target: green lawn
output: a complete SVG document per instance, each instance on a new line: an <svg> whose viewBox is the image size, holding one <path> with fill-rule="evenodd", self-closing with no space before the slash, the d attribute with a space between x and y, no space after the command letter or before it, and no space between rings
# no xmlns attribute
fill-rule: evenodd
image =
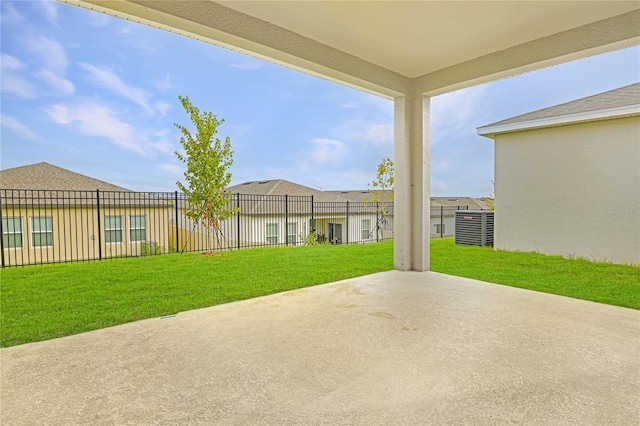
<svg viewBox="0 0 640 426"><path fill-rule="evenodd" d="M0 346L4 347L74 334L137 320L172 314L183 311L389 270L393 267L393 241L374 244L358 245L266 248L227 252L222 256L207 257L194 253L188 254L107 260L100 262L48 265L8 268L1 271L0 288ZM456 246L451 238L431 241L433 271L627 307L640 309L640 267L608 264L530 253L495 251L491 248Z"/></svg>
<svg viewBox="0 0 640 426"><path fill-rule="evenodd" d="M560 256L551 256L535 253L497 251L490 247L461 246L455 244L452 238L431 241L431 267L433 271L495 283L626 307L640 309L640 267L599 262L593 262L581 259L567 259Z"/></svg>
<svg viewBox="0 0 640 426"><path fill-rule="evenodd" d="M378 244L359 245L262 248L228 252L221 256L205 256L195 253L107 260L99 262L46 265L8 268L1 271L0 290L0 315L1 347L9 346L70 335L142 319L162 316L179 312L373 273L393 269L393 241Z"/></svg>

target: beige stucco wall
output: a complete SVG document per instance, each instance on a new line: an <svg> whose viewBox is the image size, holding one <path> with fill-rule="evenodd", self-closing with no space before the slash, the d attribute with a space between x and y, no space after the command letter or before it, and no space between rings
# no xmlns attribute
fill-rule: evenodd
<svg viewBox="0 0 640 426"><path fill-rule="evenodd" d="M640 263L640 116L502 134L495 136L495 247L499 249L530 251L588 258L592 260L607 260L616 263Z"/></svg>
<svg viewBox="0 0 640 426"><path fill-rule="evenodd" d="M14 207L10 206L2 209L2 217L7 218L21 218L23 246L19 248L4 248L4 265L14 265L48 263L98 259L102 258L132 256L142 255L141 242L130 241L130 215L144 215L146 219L146 240L156 242L166 250L169 239L169 229L166 208L111 207L106 205L101 211L101 251L98 250L98 224L97 209L84 207L70 208ZM32 247L31 217L51 217L53 241L52 246ZM123 217L122 239L121 243L105 243L104 218L109 215Z"/></svg>

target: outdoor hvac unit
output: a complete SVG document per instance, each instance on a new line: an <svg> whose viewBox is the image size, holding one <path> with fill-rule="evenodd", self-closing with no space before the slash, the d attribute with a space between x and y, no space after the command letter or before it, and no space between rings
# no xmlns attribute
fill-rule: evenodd
<svg viewBox="0 0 640 426"><path fill-rule="evenodd" d="M493 246L494 226L494 212L481 210L461 210L455 212L455 243L463 245L489 246Z"/></svg>

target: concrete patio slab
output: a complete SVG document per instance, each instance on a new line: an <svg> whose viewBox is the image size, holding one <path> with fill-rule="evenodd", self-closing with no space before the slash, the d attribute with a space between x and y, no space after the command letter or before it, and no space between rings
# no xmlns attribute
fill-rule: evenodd
<svg viewBox="0 0 640 426"><path fill-rule="evenodd" d="M56 424L203 424L259 425L318 424L334 425L515 424L638 425L640 421L640 311L593 303L439 274L393 271L285 293L183 313L164 319L152 319L78 335L1 350L1 425Z"/></svg>

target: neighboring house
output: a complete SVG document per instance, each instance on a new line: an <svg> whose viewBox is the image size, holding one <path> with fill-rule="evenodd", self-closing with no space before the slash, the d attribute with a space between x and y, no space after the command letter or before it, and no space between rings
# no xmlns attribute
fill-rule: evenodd
<svg viewBox="0 0 640 426"><path fill-rule="evenodd" d="M270 208L260 203L253 203L249 210L245 208L244 212L252 215L254 221L258 220L264 223L265 236L268 242L281 242L285 241L289 244L298 244L313 231L320 241L327 240L334 243L369 242L392 237L392 230L389 226L393 213L392 205L386 210L387 223L380 219L383 214L373 203L365 203L361 200L353 201L329 191L321 191L291 182L280 179L248 182L228 188L238 194L300 197L299 205L290 212L286 225L281 214L275 215L270 214ZM381 223L381 228L378 232L376 223ZM382 225L386 223L386 228Z"/></svg>
<svg viewBox="0 0 640 426"><path fill-rule="evenodd" d="M230 207L239 209L240 214L222 222L218 230L209 229L185 217L183 210L188 207L186 201L179 202L178 232L186 250L196 250L273 245L302 245L313 231L319 242L328 241L336 244L355 242L369 242L393 237L392 223L393 205L386 205L386 211L382 212L375 203L367 203L352 201L328 191L321 191L281 179L246 182L226 189L233 193ZM380 230L375 226L380 222Z"/></svg>
<svg viewBox="0 0 640 426"><path fill-rule="evenodd" d="M141 254L144 244L152 243L166 248L168 240L167 202L43 162L0 171L0 188L3 265L59 262Z"/></svg>
<svg viewBox="0 0 640 426"><path fill-rule="evenodd" d="M472 210L488 210L489 208L484 200L468 197L430 197L431 210L430 215L430 228L432 236L452 236L455 232L455 210L467 209ZM373 197L372 193L366 190L352 190L348 191L328 191L352 201L362 201L371 202ZM393 190L384 190L380 192L379 200L393 200ZM389 215L388 220L390 224L390 228L393 229L393 215Z"/></svg>
<svg viewBox="0 0 640 426"><path fill-rule="evenodd" d="M478 134L495 139L495 225L494 246L499 249L531 251L623 263L640 264L640 84L634 84L614 90L504 120L478 128Z"/></svg>

